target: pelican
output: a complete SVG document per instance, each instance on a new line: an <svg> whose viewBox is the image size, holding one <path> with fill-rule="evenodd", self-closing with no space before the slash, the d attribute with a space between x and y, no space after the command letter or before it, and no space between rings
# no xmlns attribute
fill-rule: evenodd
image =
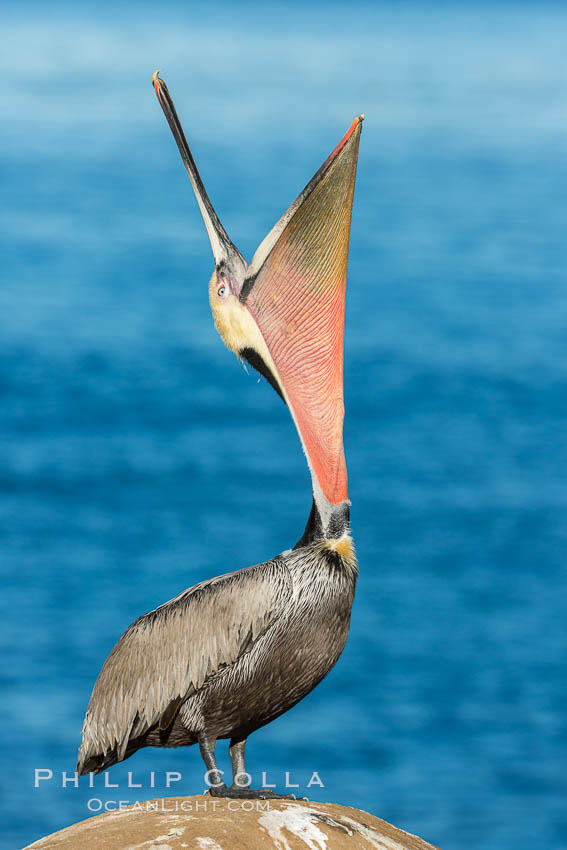
<svg viewBox="0 0 567 850"><path fill-rule="evenodd" d="M340 142L259 246L249 265L231 242L208 197L167 87L156 71L151 81L179 149L207 229L215 264L208 291L215 325L226 346L264 376L286 404L297 429L312 478L312 506L304 532L295 546L262 563L203 581L136 620L121 637L106 660L93 689L84 720L78 756L78 774L98 773L147 746L174 747L198 743L212 796L246 798L277 796L273 791L250 789L244 756L246 740L251 733L283 714L309 693L336 664L347 639L358 568L349 526L350 509L343 441L343 351L347 260L358 151L363 115L356 117ZM218 739L228 739L232 770L232 786L225 785L215 757L215 746Z"/></svg>

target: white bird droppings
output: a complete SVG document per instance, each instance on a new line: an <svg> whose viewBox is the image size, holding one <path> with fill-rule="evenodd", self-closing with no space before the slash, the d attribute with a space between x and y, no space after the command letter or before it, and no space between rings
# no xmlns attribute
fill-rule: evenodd
<svg viewBox="0 0 567 850"><path fill-rule="evenodd" d="M213 839L209 837L196 837L195 839L200 850L222 850L222 847Z"/></svg>
<svg viewBox="0 0 567 850"><path fill-rule="evenodd" d="M345 815L341 815L342 821L349 824L354 832L358 834L368 841L370 845L378 850L404 850L404 847L394 840L386 836L378 834L375 830L350 818Z"/></svg>
<svg viewBox="0 0 567 850"><path fill-rule="evenodd" d="M403 846L396 841L349 817L341 814L337 817L332 817L314 808L288 804L287 808L263 813L259 818L259 823L269 834L278 850L293 850L285 836L286 831L297 838L301 839L309 850L333 850L329 845L330 839L320 828L321 824L337 829L341 829L349 836L358 835L368 842L369 847L379 850L404 850Z"/></svg>
<svg viewBox="0 0 567 850"><path fill-rule="evenodd" d="M285 809L271 811L263 814L259 817L259 822L268 832L279 850L292 850L284 834L284 830L301 839L310 850L327 850L328 837L320 830L313 818L314 809L298 806L290 806Z"/></svg>

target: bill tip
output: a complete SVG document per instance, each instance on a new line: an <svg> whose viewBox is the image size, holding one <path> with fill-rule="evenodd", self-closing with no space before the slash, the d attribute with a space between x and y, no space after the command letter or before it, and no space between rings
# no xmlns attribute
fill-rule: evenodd
<svg viewBox="0 0 567 850"><path fill-rule="evenodd" d="M152 84L155 85L158 79L160 71L159 69L158 69L154 71L152 75Z"/></svg>

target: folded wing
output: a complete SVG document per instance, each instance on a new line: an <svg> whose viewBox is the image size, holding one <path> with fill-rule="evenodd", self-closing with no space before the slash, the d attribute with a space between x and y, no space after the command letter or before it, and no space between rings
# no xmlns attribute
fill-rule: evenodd
<svg viewBox="0 0 567 850"><path fill-rule="evenodd" d="M79 772L92 756L103 755L116 749L118 760L123 759L129 739L138 737L157 724L164 728L172 721L180 704L205 685L208 679L233 663L252 648L255 642L277 621L291 593L291 582L288 570L282 562L275 560L203 582L135 621L120 639L108 657L95 684L85 718L78 762Z"/></svg>

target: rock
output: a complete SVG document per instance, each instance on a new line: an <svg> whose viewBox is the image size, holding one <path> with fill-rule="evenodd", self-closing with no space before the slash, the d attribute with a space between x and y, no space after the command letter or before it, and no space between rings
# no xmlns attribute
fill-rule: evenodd
<svg viewBox="0 0 567 850"><path fill-rule="evenodd" d="M183 850L297 850L373 850L436 850L432 845L366 812L335 804L301 801L277 800L230 800L199 796L147 800L124 809L95 816L38 840L23 850Z"/></svg>

